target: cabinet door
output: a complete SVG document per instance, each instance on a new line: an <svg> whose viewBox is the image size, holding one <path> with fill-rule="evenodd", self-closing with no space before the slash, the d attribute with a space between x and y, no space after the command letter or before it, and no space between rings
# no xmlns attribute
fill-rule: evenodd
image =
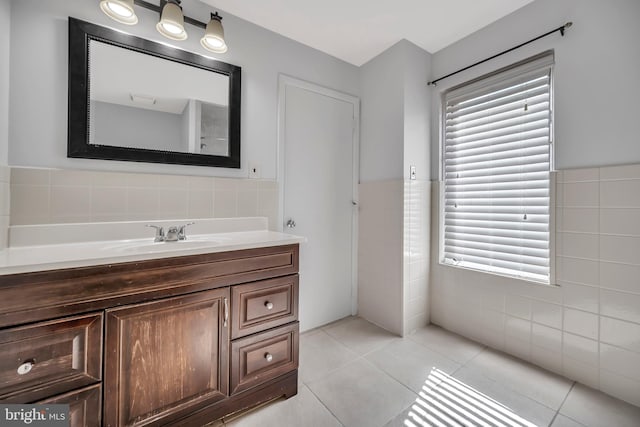
<svg viewBox="0 0 640 427"><path fill-rule="evenodd" d="M37 403L44 404L69 404L69 427L100 427L101 423L101 389L100 384L99 384L48 399Z"/></svg>
<svg viewBox="0 0 640 427"><path fill-rule="evenodd" d="M228 308L229 287L154 302L107 310L106 324L104 426L120 426L165 424L226 397L228 393Z"/></svg>

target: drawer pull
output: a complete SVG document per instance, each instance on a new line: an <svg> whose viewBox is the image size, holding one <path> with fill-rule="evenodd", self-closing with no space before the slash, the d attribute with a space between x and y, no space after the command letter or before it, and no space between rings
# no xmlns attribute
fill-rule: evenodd
<svg viewBox="0 0 640 427"><path fill-rule="evenodd" d="M27 360L18 367L17 370L18 375L25 375L29 373L32 369L36 361L32 360Z"/></svg>
<svg viewBox="0 0 640 427"><path fill-rule="evenodd" d="M274 306L272 302L266 301L265 304L264 304L267 310L272 310Z"/></svg>
<svg viewBox="0 0 640 427"><path fill-rule="evenodd" d="M224 298L224 327L227 327L228 324L229 312L228 302L227 298Z"/></svg>
<svg viewBox="0 0 640 427"><path fill-rule="evenodd" d="M271 362L273 360L273 356L269 353L266 353L264 357L265 358L267 362Z"/></svg>

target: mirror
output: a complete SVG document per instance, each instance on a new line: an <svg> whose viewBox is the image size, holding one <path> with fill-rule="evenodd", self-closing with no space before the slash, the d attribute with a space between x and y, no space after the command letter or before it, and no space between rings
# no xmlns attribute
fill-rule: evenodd
<svg viewBox="0 0 640 427"><path fill-rule="evenodd" d="M240 68L229 64L75 19L69 17L69 97L68 156L71 157L240 168Z"/></svg>

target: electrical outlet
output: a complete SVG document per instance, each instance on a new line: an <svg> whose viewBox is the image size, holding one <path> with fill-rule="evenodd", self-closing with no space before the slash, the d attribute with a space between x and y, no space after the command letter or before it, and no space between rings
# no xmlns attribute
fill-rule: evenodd
<svg viewBox="0 0 640 427"><path fill-rule="evenodd" d="M416 166L412 166L414 165L410 166L410 180L416 180Z"/></svg>
<svg viewBox="0 0 640 427"><path fill-rule="evenodd" d="M248 177L252 179L260 179L261 177L261 169L259 164L250 162L249 165L249 172Z"/></svg>

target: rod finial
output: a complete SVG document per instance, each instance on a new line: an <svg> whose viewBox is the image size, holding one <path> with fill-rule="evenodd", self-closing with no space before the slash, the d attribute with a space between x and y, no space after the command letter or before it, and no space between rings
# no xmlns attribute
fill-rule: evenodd
<svg viewBox="0 0 640 427"><path fill-rule="evenodd" d="M561 36L563 36L565 35L565 31L573 25L574 24L570 21L569 21L563 25L560 29Z"/></svg>

